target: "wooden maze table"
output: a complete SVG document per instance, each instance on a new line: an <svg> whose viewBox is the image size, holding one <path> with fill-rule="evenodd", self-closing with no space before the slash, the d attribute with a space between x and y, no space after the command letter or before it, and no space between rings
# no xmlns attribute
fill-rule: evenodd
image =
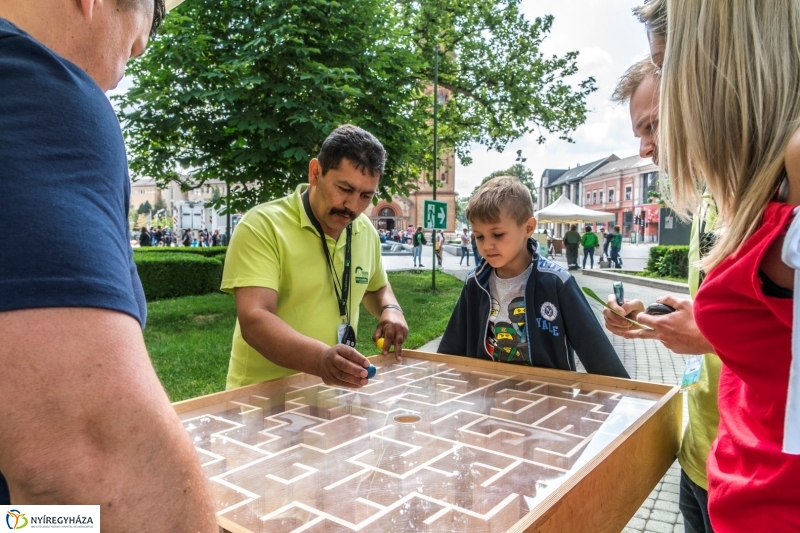
<svg viewBox="0 0 800 533"><path fill-rule="evenodd" d="M364 389L352 390L325 386L319 378L300 374L174 404L197 449L216 505L219 526L229 533L262 532L472 532L615 532L622 529L674 461L680 440L682 407L678 387L578 373L535 368L406 350L401 365L392 356L371 358L379 372Z"/></svg>

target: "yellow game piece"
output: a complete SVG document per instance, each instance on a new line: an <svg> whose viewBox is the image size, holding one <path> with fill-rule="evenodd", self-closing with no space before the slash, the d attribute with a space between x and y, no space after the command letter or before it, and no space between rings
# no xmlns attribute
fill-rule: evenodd
<svg viewBox="0 0 800 533"><path fill-rule="evenodd" d="M384 346L384 341L386 340L382 337L378 339L375 342L376 347L380 350L383 350Z"/></svg>

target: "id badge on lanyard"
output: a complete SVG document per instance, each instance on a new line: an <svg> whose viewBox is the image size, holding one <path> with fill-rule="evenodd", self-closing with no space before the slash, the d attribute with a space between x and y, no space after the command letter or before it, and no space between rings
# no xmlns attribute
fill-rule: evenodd
<svg viewBox="0 0 800 533"><path fill-rule="evenodd" d="M356 344L356 334L349 321L349 311L348 306L349 300L351 261L352 224L346 227L346 238L344 268L341 284L340 284L327 244L325 235L310 206L308 191L302 197L305 212L320 235L323 250L332 279L342 322L337 328L337 343L347 345L354 348Z"/></svg>
<svg viewBox="0 0 800 533"><path fill-rule="evenodd" d="M356 344L356 336L354 331L351 325L347 323L343 323L338 326L337 331L337 335L338 343L347 345L354 348Z"/></svg>

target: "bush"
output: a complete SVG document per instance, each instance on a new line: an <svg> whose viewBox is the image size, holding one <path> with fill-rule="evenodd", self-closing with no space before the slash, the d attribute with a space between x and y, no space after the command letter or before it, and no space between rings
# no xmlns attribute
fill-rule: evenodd
<svg viewBox="0 0 800 533"><path fill-rule="evenodd" d="M689 246L654 246L650 250L646 271L651 274L660 277L668 277L673 278L688 279L688 268L689 262L688 260Z"/></svg>
<svg viewBox="0 0 800 533"><path fill-rule="evenodd" d="M224 256L227 250L227 246L207 247L181 247L183 246L173 247L164 246L162 247L146 247L134 248L134 257L138 254L146 254L157 253L161 254L166 253L171 253L194 254L206 257L215 257Z"/></svg>
<svg viewBox="0 0 800 533"><path fill-rule="evenodd" d="M223 265L222 257L205 257L201 254L195 253L146 253L134 253L134 258L147 300L149 301L218 292L221 281Z"/></svg>

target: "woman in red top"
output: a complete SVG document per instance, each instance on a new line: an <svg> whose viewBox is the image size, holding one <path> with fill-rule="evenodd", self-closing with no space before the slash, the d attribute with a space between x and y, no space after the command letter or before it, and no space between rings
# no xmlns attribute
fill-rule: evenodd
<svg viewBox="0 0 800 533"><path fill-rule="evenodd" d="M668 3L668 36L662 77L660 128L662 165L669 175L673 203L686 211L699 204L699 189L706 186L716 201L722 228L710 253L700 264L708 273L694 303L695 321L724 364L719 387L720 427L708 460L709 512L716 532L800 532L800 311L792 295L800 262L800 217L795 216L800 197L800 3L796 0L684 0Z"/></svg>

